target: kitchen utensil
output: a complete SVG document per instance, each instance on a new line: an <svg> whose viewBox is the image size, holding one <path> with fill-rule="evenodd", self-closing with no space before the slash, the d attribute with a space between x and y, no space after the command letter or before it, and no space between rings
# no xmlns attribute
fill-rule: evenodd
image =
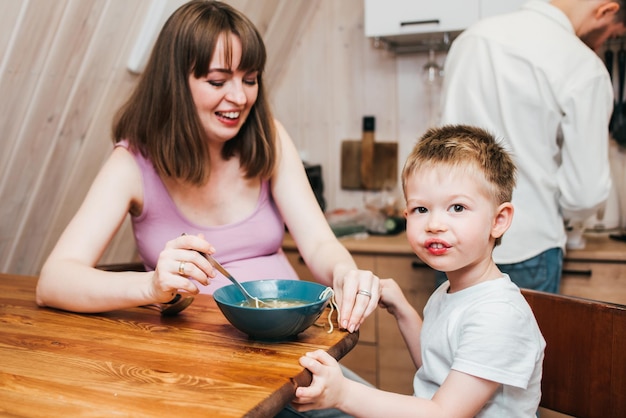
<svg viewBox="0 0 626 418"><path fill-rule="evenodd" d="M617 104L614 109L612 117L612 129L613 137L620 146L626 147L626 117L624 105L624 87L626 72L626 51L623 45L623 43L617 53L618 69L618 91Z"/></svg>
<svg viewBox="0 0 626 418"><path fill-rule="evenodd" d="M185 309L193 302L194 298L193 296L188 296L183 298L180 294L176 294L176 295L170 302L154 304L144 305L140 307L145 308L156 310L160 312L162 316L174 316L176 315Z"/></svg>
<svg viewBox="0 0 626 418"><path fill-rule="evenodd" d="M375 117L366 115L363 119L362 140L347 140L341 143L341 188L349 190L378 190L395 188L397 182L398 156L398 142L375 142Z"/></svg>
<svg viewBox="0 0 626 418"><path fill-rule="evenodd" d="M616 233L614 234L609 234L609 237L612 239L619 241L626 241L626 233Z"/></svg>
<svg viewBox="0 0 626 418"><path fill-rule="evenodd" d="M253 307L259 307L264 305L269 306L268 304L264 302L260 299L252 295L243 287L241 283L234 278L222 265L209 254L201 253L210 263L216 269L233 283L245 297L248 304Z"/></svg>
<svg viewBox="0 0 626 418"><path fill-rule="evenodd" d="M247 334L253 339L276 341L292 338L313 324L319 317L328 304L332 294L327 287L317 283L301 280L258 280L241 283L248 289L265 300L287 301L296 302L293 306L264 308L258 308L253 305L242 304L242 297L238 289L233 285L224 286L216 290L213 295L214 300L224 315L234 327Z"/></svg>
<svg viewBox="0 0 626 418"><path fill-rule="evenodd" d="M439 108L440 104L441 88L443 80L443 69L437 62L434 48L429 48L429 59L423 67L422 75L424 88L424 96L427 102L428 116L427 126L430 127L439 125L440 116Z"/></svg>

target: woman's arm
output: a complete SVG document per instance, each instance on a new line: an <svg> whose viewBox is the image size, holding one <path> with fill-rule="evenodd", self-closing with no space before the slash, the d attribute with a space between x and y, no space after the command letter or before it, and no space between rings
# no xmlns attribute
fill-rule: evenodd
<svg viewBox="0 0 626 418"><path fill-rule="evenodd" d="M181 237L179 242L169 243L159 261L162 272L107 272L96 269L96 265L130 210L142 206L142 183L141 174L131 154L125 149L117 147L113 152L98 174L80 208L68 225L42 268L37 287L37 304L78 312L99 312L170 300L179 288L194 293L198 292L196 286L185 278L175 274L179 264L174 260L193 255L193 252L181 250L182 242L197 240L197 237ZM190 271L199 281L207 283L206 275L196 271ZM200 264L209 264L204 260L198 260Z"/></svg>
<svg viewBox="0 0 626 418"><path fill-rule="evenodd" d="M272 181L272 191L274 199L289 230L297 245L301 255L314 276L319 282L333 287L340 307L341 326L351 331L357 329L366 317L376 309L379 296L379 279L368 271L360 270L347 250L334 235L312 191L301 160L291 139L280 123L276 122L279 152L278 166ZM360 290L365 290L371 293L371 297L356 294Z"/></svg>

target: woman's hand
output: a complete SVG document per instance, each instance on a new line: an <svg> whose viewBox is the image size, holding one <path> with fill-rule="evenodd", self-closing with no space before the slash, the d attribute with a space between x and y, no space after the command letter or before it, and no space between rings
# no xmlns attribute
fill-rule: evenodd
<svg viewBox="0 0 626 418"><path fill-rule="evenodd" d="M155 300L161 302L166 302L172 299L179 289L192 294L197 294L199 290L194 281L206 286L215 275L214 269L202 253L212 254L215 250L201 235L195 236L184 234L168 242L159 256L152 280L152 290Z"/></svg>
<svg viewBox="0 0 626 418"><path fill-rule="evenodd" d="M333 289L335 293L335 298L339 306L339 325L350 332L357 330L368 316L376 309L380 295L380 279L370 271L353 269L347 270L340 267L335 269L333 283Z"/></svg>

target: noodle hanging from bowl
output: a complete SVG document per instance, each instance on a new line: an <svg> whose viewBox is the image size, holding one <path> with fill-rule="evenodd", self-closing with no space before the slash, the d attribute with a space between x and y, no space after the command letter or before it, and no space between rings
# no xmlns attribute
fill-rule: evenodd
<svg viewBox="0 0 626 418"><path fill-rule="evenodd" d="M340 312L336 303L334 290L330 287L326 287L326 289L319 294L319 299L323 299L330 294L331 295L330 300L329 307L330 305L330 311L328 315L329 331L326 333L333 333L334 327L332 321L332 315L334 310L337 310L337 320L340 324Z"/></svg>

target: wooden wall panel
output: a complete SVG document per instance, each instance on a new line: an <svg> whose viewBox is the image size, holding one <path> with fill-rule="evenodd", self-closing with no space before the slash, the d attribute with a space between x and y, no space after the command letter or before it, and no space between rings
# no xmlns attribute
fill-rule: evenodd
<svg viewBox="0 0 626 418"><path fill-rule="evenodd" d="M9 0L4 0L0 14L2 49L0 81L0 92L2 92L0 103L0 129L3 144L0 156L0 191L6 177L9 162L15 154L18 136L23 125L22 121L30 103L29 99L38 77L45 55L41 52L46 50L49 43L47 39L52 35L48 29L49 24L54 25L59 18L63 6L63 2L54 3L42 1L32 1L34 7L30 8L26 7L27 2L17 2ZM33 27L26 33L25 27ZM6 237L0 234L0 241ZM24 37L28 37L29 41L25 42ZM20 10L15 6L19 4Z"/></svg>
<svg viewBox="0 0 626 418"><path fill-rule="evenodd" d="M108 157L113 148L110 132L112 119L116 110L126 99L139 77L126 71L127 56L132 48L142 22L147 3L130 3L125 0L110 1L101 14L96 32L84 61L80 77L76 82L76 89L68 105L67 115L61 128L60 140L56 145L48 172L53 175L45 177L43 189L61 185L56 191L55 211L40 222L49 225L43 243L35 262L41 265L54 245L57 239L81 203L100 167ZM101 262L128 261L134 256L134 243L129 223L125 222L116 239ZM66 169L58 173L54 168L64 160L68 162ZM116 26L136 29L129 31L119 31ZM24 235L29 237L37 234L34 230ZM28 245L29 239L24 239L21 245ZM120 255L109 259L111 253Z"/></svg>
<svg viewBox="0 0 626 418"><path fill-rule="evenodd" d="M37 274L62 231L78 208L98 170L111 151L110 130L112 116L134 86L138 77L126 70L126 63L152 0L0 0L0 220L0 271L24 274ZM406 99L413 107L415 86L405 91L398 83L398 59L373 47L363 33L363 0L227 0L230 4L247 14L264 36L269 56L266 79L275 116L283 123L308 161L322 164L328 208L360 206L364 194L339 190L339 153L341 140L360 137L362 116L372 114L377 117L377 139L390 140L416 135L398 134L399 126L413 127L416 121L406 124L403 117L414 113L400 102ZM126 219L101 261L110 263L127 261L135 256L131 227ZM407 58L404 63L407 69L419 62L419 58Z"/></svg>
<svg viewBox="0 0 626 418"><path fill-rule="evenodd" d="M17 21L21 18L21 12L27 8L25 3L13 0L0 0L0 19L0 27L12 29ZM2 30L0 33L0 69L2 66L3 60L7 55L7 50L11 44L10 41L15 32L12 30Z"/></svg>
<svg viewBox="0 0 626 418"><path fill-rule="evenodd" d="M38 255L31 246L32 241L43 242L52 219L53 210L42 210L42 208L58 208L62 202L61 187L76 163L76 157L85 138L85 131L98 104L99 91L104 85L91 79L98 76L98 70L106 65L107 54L95 52L101 50L95 41L100 17L104 15L105 1L73 1L68 3L50 48L50 56L44 67L44 75L35 95L35 105L27 121L28 126L23 135L29 139L20 142L24 145L42 151L36 153L31 166L12 168L11 173L16 177L7 184L34 190L20 209L22 220L14 227L16 232L13 248L6 260L20 270L34 264L31 256ZM95 55L104 59L90 66L89 58ZM34 176L26 182L22 170ZM92 95L85 91L91 89L95 90ZM40 170L30 170L34 166ZM13 261L15 254L20 256ZM75 26L74 22L83 23Z"/></svg>
<svg viewBox="0 0 626 418"><path fill-rule="evenodd" d="M362 0L327 1L321 1L306 30L297 42L285 72L277 81L272 92L275 113L288 130L305 159L314 164L322 164L325 187L325 195L329 208L344 207L361 207L363 199L363 192L340 190L340 150L342 141L348 139L360 139L363 115L374 115L377 119L377 138L381 140L397 140L397 113L396 60L393 55L372 48L370 40L364 37L363 20L364 11Z"/></svg>
<svg viewBox="0 0 626 418"><path fill-rule="evenodd" d="M1 217L12 221L0 223L0 268L4 271L35 274L80 203L98 169L113 147L109 139L111 115L137 80L125 68L129 48L123 46L135 41L137 28L143 20L143 11L150 5L148 1L103 0L45 1L19 2L24 9L24 18L13 20L12 45L3 48L3 70L0 76L1 105L8 110L2 112L2 155L6 156L0 187L0 196L5 196L0 207ZM135 250L131 235L125 233L123 252L116 259L129 259ZM116 238L111 248L120 247Z"/></svg>
<svg viewBox="0 0 626 418"><path fill-rule="evenodd" d="M49 150L46 142L51 140L59 110L54 107L53 98L57 97L61 102L69 86L59 83L58 76L59 69L54 67L54 63L60 64L50 52L66 5L65 1L51 2L43 0L31 1L24 17L15 28L9 26L15 33L12 39L14 44L8 48L9 53L0 81L0 91L2 91L2 106L0 113L4 120L0 126L7 152L3 152L2 176L0 180L0 196L8 197L0 207L0 219L6 220L0 224L0 257L3 261L0 268L7 270L20 225L25 221L23 214L27 207L43 163ZM46 72L45 67L50 68L51 73Z"/></svg>

